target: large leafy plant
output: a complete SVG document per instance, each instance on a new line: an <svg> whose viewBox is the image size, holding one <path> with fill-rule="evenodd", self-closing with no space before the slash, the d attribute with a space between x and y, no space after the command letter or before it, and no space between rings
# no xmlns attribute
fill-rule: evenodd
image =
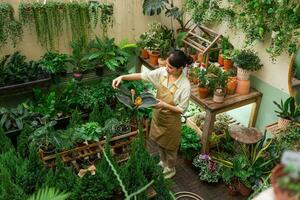
<svg viewBox="0 0 300 200"><path fill-rule="evenodd" d="M180 150L185 158L189 160L192 160L196 153L200 151L201 146L200 145L200 139L198 134L192 129L186 126L183 126L181 130L181 131Z"/></svg>
<svg viewBox="0 0 300 200"><path fill-rule="evenodd" d="M72 66L74 72L84 72L92 68L90 61L86 58L87 52L87 48L84 41L85 40L79 39L77 40L72 41L70 45L72 49L72 54L69 56L68 61Z"/></svg>
<svg viewBox="0 0 300 200"><path fill-rule="evenodd" d="M24 119L29 116L29 113L26 104L19 104L17 108L7 109L9 108L1 107L0 110L0 128L3 128L4 131L8 131L18 129L23 129Z"/></svg>
<svg viewBox="0 0 300 200"><path fill-rule="evenodd" d="M117 68L126 64L127 64L128 60L131 55L130 50L136 47L136 45L134 44L130 44L125 40L123 40L118 47L115 43L114 38L107 38L103 39L103 40L98 37L96 37L90 44L90 54L88 55L88 59L97 63L105 65L107 68L115 72Z"/></svg>
<svg viewBox="0 0 300 200"><path fill-rule="evenodd" d="M32 81L43 78L45 77L45 73L41 68L39 62L32 61L26 62L26 57L22 55L18 51L10 55L8 55L4 56L0 62L0 71L1 69L0 78L0 86L4 86L13 84L17 84Z"/></svg>
<svg viewBox="0 0 300 200"><path fill-rule="evenodd" d="M257 55L258 54L250 50L242 50L240 51L239 51L234 55L233 60L236 66L243 69L251 71L256 71L262 68L263 64L262 66L260 59Z"/></svg>
<svg viewBox="0 0 300 200"><path fill-rule="evenodd" d="M285 119L295 120L299 120L300 114L300 109L299 102L295 100L299 98L292 97L287 98L285 101L281 100L280 103L280 105L278 102L274 101L273 102L277 107L280 110L276 110L275 113L277 113L278 116ZM298 93L296 97L300 95Z"/></svg>
<svg viewBox="0 0 300 200"><path fill-rule="evenodd" d="M103 133L102 128L97 124L99 123L93 122L89 122L87 123L82 125L81 127L77 128L76 129L76 135L79 140L88 141L96 141L98 142L100 138Z"/></svg>
<svg viewBox="0 0 300 200"><path fill-rule="evenodd" d="M67 59L67 55L63 54L60 54L56 52L52 52L50 51L46 53L45 53L42 58L40 63L42 68L49 73L54 74L56 74L65 70L66 70L67 66L66 65Z"/></svg>

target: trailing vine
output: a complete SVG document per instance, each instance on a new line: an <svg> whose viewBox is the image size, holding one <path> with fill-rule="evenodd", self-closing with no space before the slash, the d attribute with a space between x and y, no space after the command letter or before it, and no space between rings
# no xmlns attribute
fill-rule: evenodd
<svg viewBox="0 0 300 200"><path fill-rule="evenodd" d="M20 40L23 33L22 27L20 23L21 22L16 21L14 17L14 11L11 5L7 3L0 3L0 44L6 44L9 38L11 40L14 46L15 46L18 41Z"/></svg>
<svg viewBox="0 0 300 200"><path fill-rule="evenodd" d="M223 0L205 0L201 1L193 0L186 0L185 3L186 10L192 14L193 22L199 24L217 22L228 21L231 26L238 30L242 30L245 34L246 38L245 42L245 46L251 45L256 41L262 41L267 38L272 36L272 40L270 46L266 49L270 56L273 60L286 50L290 55L296 51L296 45L299 41L300 37L300 6L298 0L263 0L265 1L257 0L227 0L225 4Z"/></svg>
<svg viewBox="0 0 300 200"><path fill-rule="evenodd" d="M112 22L113 8L112 4L100 4L97 2L92 2L89 4L85 2L70 2L66 3L56 2L48 2L46 3L20 3L19 8L20 22L32 30L35 29L39 43L44 47L48 49L53 49L59 45L59 37L65 32L69 35L71 35L73 41L82 40L87 43L91 32L92 22L95 28L99 20L100 24L106 36L107 36L107 28Z"/></svg>

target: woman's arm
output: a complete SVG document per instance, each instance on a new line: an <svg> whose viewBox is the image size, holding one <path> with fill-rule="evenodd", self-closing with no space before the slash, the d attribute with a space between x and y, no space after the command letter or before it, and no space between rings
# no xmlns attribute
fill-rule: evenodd
<svg viewBox="0 0 300 200"><path fill-rule="evenodd" d="M122 75L118 77L112 81L112 86L114 89L118 88L118 87L120 84L122 80L141 80L141 73L134 73L132 74Z"/></svg>
<svg viewBox="0 0 300 200"><path fill-rule="evenodd" d="M164 108L177 113L181 113L184 111L176 106L171 105L165 102L158 99L160 101L156 104L155 108Z"/></svg>

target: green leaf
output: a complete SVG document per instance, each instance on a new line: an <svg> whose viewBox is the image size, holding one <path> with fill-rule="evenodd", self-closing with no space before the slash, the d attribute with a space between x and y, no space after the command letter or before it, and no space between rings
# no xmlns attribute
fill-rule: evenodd
<svg viewBox="0 0 300 200"><path fill-rule="evenodd" d="M146 15L152 16L154 15L158 15L160 14L162 10L166 8L166 3L168 3L168 0L144 0L143 5L143 14Z"/></svg>
<svg viewBox="0 0 300 200"><path fill-rule="evenodd" d="M60 192L54 188L45 188L41 189L36 193L29 198L28 200L65 200L71 195L68 193Z"/></svg>

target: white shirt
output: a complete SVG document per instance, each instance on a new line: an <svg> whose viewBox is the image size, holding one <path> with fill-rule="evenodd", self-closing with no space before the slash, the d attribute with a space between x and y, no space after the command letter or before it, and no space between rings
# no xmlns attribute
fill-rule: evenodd
<svg viewBox="0 0 300 200"><path fill-rule="evenodd" d="M160 83L165 87L171 92L176 91L173 95L173 100L175 104L181 111L183 114L187 109L189 104L189 100L191 93L191 88L190 83L185 74L186 73L182 73L174 83L170 84L168 84L168 73L165 67L161 67L159 68L154 70L141 73L141 76L142 80L148 81L152 83L156 87L158 87Z"/></svg>

